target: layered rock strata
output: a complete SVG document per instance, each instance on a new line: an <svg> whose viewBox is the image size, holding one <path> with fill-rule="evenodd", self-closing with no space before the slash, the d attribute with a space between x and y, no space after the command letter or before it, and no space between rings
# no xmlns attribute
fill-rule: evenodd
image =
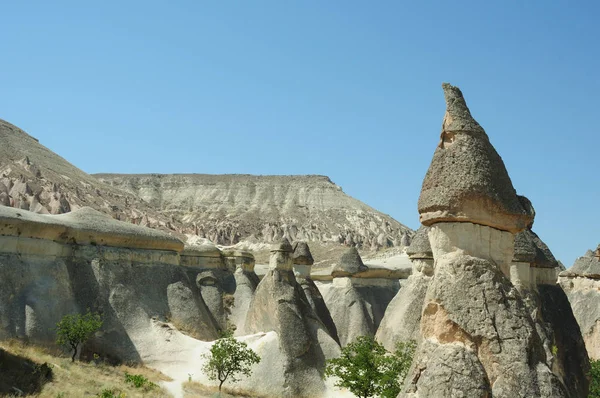
<svg viewBox="0 0 600 398"><path fill-rule="evenodd" d="M594 252L590 250L583 256L578 258L570 269L559 273L559 281L560 285L566 294L581 330L589 356L593 359L600 360L600 244Z"/></svg>
<svg viewBox="0 0 600 398"><path fill-rule="evenodd" d="M330 285L321 290L327 307L335 324L341 345L344 346L358 337L364 335L374 336L384 315L387 306L400 288L399 279L355 277L355 275L368 273L368 268L363 262L356 248L352 247L344 254L331 272L333 279Z"/></svg>
<svg viewBox="0 0 600 398"><path fill-rule="evenodd" d="M310 305L303 290L296 280L293 270L293 248L285 237L280 243L276 244L272 250L268 272L259 283L249 307L244 329L249 333L257 333L275 331L278 337L280 351L283 355L283 363L271 364L273 369L283 369L283 396L291 397L318 396L326 389L323 380L325 360L340 355L339 347Z"/></svg>
<svg viewBox="0 0 600 398"><path fill-rule="evenodd" d="M102 182L141 198L168 218L172 218L189 233L204 237L220 245L232 245L241 241L276 242L284 237L290 241L300 240L317 243L332 242L353 245L372 250L408 244L413 231L386 215L345 194L341 187L332 182L328 177L316 175L298 176L207 175L203 174L176 174L170 175L152 174L130 175L108 174L96 174L97 178Z"/></svg>
<svg viewBox="0 0 600 398"><path fill-rule="evenodd" d="M557 397L578 396L577 392L569 392L547 357L535 323L522 296L509 280L514 250L514 235L531 225L534 214L517 196L501 158L493 148L485 131L472 117L460 89L444 83L443 87L447 106L442 127L441 139L424 180L418 207L422 223L430 227L428 234L434 260L434 273L425 297L421 321L421 341L400 397L417 397L465 396L472 397Z"/></svg>
<svg viewBox="0 0 600 398"><path fill-rule="evenodd" d="M415 235L411 244L406 251L413 264L413 272L402 284L400 290L388 305L383 318L377 330L376 339L389 351L393 351L398 342L421 341L420 329L421 313L427 290L433 274L433 266L434 260L428 236L428 227L422 226Z"/></svg>

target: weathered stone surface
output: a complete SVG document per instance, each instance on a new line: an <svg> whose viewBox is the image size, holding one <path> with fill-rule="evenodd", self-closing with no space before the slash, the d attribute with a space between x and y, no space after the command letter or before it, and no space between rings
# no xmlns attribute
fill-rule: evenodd
<svg viewBox="0 0 600 398"><path fill-rule="evenodd" d="M234 275L236 286L233 296L233 303L230 310L229 321L231 324L235 325L235 335L240 336L246 334L245 325L248 310L256 289L260 281L253 269L249 270L241 265L237 267Z"/></svg>
<svg viewBox="0 0 600 398"><path fill-rule="evenodd" d="M534 218L522 207L502 160L491 144L485 131L472 117L461 92L458 88L445 83L443 86L447 107L442 127L441 139L424 180L418 204L421 222L428 226L438 222L469 222L493 227L498 229L517 233L528 226Z"/></svg>
<svg viewBox="0 0 600 398"><path fill-rule="evenodd" d="M337 264L333 268L331 274L334 278L337 277L348 276L362 272L367 271L368 267L364 265L364 264L357 249L355 247L351 247L344 253Z"/></svg>
<svg viewBox="0 0 600 398"><path fill-rule="evenodd" d="M68 215L55 216L34 214L11 208L0 208L2 235L0 239L0 338L22 337L38 343L52 344L54 340L53 328L64 314L88 310L101 312L105 321L100 334L90 342L83 352L94 352L114 360L145 361L155 337L151 320L172 321L190 335L202 339L215 339L218 335L218 327L214 322L195 283L196 270L179 266L179 253L173 249L183 249L181 242L161 232L105 218L93 211L80 210Z"/></svg>
<svg viewBox="0 0 600 398"><path fill-rule="evenodd" d="M538 315L543 329L540 333L546 341L548 362L551 364L553 372L559 376L572 397L587 397L588 387L587 375L589 371L589 359L582 333L565 292L557 285L542 284L537 286L541 311Z"/></svg>
<svg viewBox="0 0 600 398"><path fill-rule="evenodd" d="M410 245L406 250L406 254L407 253L411 259L414 258L433 259L433 255L429 241L428 232L429 228L425 226L421 226L417 231Z"/></svg>
<svg viewBox="0 0 600 398"><path fill-rule="evenodd" d="M532 263L536 260L537 248L532 238L532 234L530 230L527 229L515 235L514 252L513 262L519 262Z"/></svg>
<svg viewBox="0 0 600 398"><path fill-rule="evenodd" d="M578 258L575 262L573 266L566 271L561 272L559 276L559 282L560 286L564 291L570 303L573 312L581 331L589 357L596 360L600 360L600 261L595 252L589 251L583 256Z"/></svg>
<svg viewBox="0 0 600 398"><path fill-rule="evenodd" d="M415 271L407 280L403 282L400 289L388 305L376 333L376 340L380 342L389 351L394 351L397 342L420 341L421 337L420 332L420 327L421 315L427 289L431 280L431 273L427 274L416 270L419 269L429 269L433 270L433 260L414 259L415 263L430 261L432 264L415 264Z"/></svg>
<svg viewBox="0 0 600 398"><path fill-rule="evenodd" d="M399 290L399 281L395 279L361 278L347 277L335 277L331 283L321 283L317 285L322 294L328 309L335 324L341 345L344 346L362 335L374 336L384 316L387 306Z"/></svg>
<svg viewBox="0 0 600 398"><path fill-rule="evenodd" d="M45 239L62 243L133 248L142 249L170 250L179 252L183 250L184 245L179 239L161 231L142 227L132 224L118 221L88 207L84 207L70 213L58 215L43 215L8 207L1 206L0 211L0 235L15 236L26 238Z"/></svg>
<svg viewBox="0 0 600 398"><path fill-rule="evenodd" d="M461 390L460 375L467 374L474 379L466 385L475 391L484 391L481 396L489 396L488 388L494 397L565 397L569 396L557 377L550 370L533 323L518 293L504 275L491 261L454 252L436 256L435 275L427 292L421 325L422 343L416 356L415 363L404 390L411 397L433 397L431 388L437 383L436 391L443 391L460 396L453 392ZM428 377L428 369L438 369L446 363L451 352L452 357L459 359L460 366L467 366L464 371L458 368L435 371ZM449 286L460 286L460 289L450 289ZM456 374L457 378L447 377ZM477 374L486 374L483 378Z"/></svg>
<svg viewBox="0 0 600 398"><path fill-rule="evenodd" d="M246 332L253 333L275 331L279 339L279 348L284 357L284 375L283 396L295 397L316 396L322 394L325 388L322 378L326 360L333 355L339 355L339 347L335 340L329 335L324 326L311 307L292 270L292 252L285 250L274 250L271 256L270 269L260 282L249 307L245 325ZM285 246L284 242L276 247Z"/></svg>
<svg viewBox="0 0 600 398"><path fill-rule="evenodd" d="M577 339L577 328L563 299L550 284L556 273L554 268L534 268L534 283L522 283L521 276L528 278L530 265L547 263L537 257L539 252L548 260L552 254L532 231L519 238L516 256L514 250L514 234L532 227L535 212L529 199L517 196L501 159L491 145L484 131L471 116L461 92L456 88L444 83L447 107L440 144L425 178L419 202L419 210L422 222L430 227L428 234L434 260L434 274L427 289L420 323L421 341L400 397L446 397L582 397L587 394L588 382L584 376L588 360ZM577 358L569 361L564 356L555 358L550 345L551 340ZM549 312L554 304L564 314L567 325L560 330L555 316ZM540 285L540 297L534 289ZM515 285L507 278L515 278Z"/></svg>
<svg viewBox="0 0 600 398"><path fill-rule="evenodd" d="M302 241L295 242L294 248L293 261L295 265L306 265L313 266L314 260L310 251L309 247L307 243Z"/></svg>
<svg viewBox="0 0 600 398"><path fill-rule="evenodd" d="M529 230L531 238L535 245L536 249L536 256L533 262L532 266L538 268L558 268L558 263L552 253L548 247L539 237L535 232Z"/></svg>

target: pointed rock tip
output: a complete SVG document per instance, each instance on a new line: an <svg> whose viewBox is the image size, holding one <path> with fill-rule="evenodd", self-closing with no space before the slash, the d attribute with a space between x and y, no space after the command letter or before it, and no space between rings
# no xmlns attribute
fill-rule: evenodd
<svg viewBox="0 0 600 398"><path fill-rule="evenodd" d="M293 249L288 239L284 237L273 245L271 249L271 252L285 252L292 253Z"/></svg>
<svg viewBox="0 0 600 398"><path fill-rule="evenodd" d="M332 272L332 276L336 277L339 276L346 276L354 274L360 272L368 270L368 267L364 264L356 247L351 247L342 255L338 264L334 266Z"/></svg>
<svg viewBox="0 0 600 398"><path fill-rule="evenodd" d="M293 259L294 264L303 265L313 265L314 261L309 247L307 243L302 241L300 241L295 243L294 248Z"/></svg>
<svg viewBox="0 0 600 398"><path fill-rule="evenodd" d="M442 83L446 105L446 112L444 119L442 130L444 132L474 132L486 134L484 130L472 116L466 102L461 90L459 88L448 83Z"/></svg>

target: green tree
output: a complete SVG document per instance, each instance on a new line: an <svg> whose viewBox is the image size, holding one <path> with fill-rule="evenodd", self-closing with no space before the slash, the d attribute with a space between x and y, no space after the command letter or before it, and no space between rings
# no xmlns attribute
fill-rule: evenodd
<svg viewBox="0 0 600 398"><path fill-rule="evenodd" d="M57 324L57 344L70 346L73 351L72 358L72 362L74 362L79 345L85 342L96 332L100 329L103 323L101 317L98 313L91 313L89 310L85 315L75 314L65 315Z"/></svg>
<svg viewBox="0 0 600 398"><path fill-rule="evenodd" d="M407 342L397 342L395 351L390 355L386 355L384 362L383 373L380 383L382 387L381 397L388 398L396 398L401 390L401 385L407 374L412 362L416 348L416 342L412 341Z"/></svg>
<svg viewBox="0 0 600 398"><path fill-rule="evenodd" d="M600 398L600 360L591 360L589 365L591 365L589 374L590 376L590 385L588 398Z"/></svg>
<svg viewBox="0 0 600 398"><path fill-rule="evenodd" d="M326 365L325 373L327 377L335 376L339 379L335 385L347 389L360 398L368 398L376 395L386 397L396 397L400 390L400 382L405 376L411 363L415 348L415 342L399 343L395 352L391 354L371 336L359 336L356 340L343 348L340 357L329 360Z"/></svg>
<svg viewBox="0 0 600 398"><path fill-rule="evenodd" d="M221 392L222 385L228 378L233 382L239 381L239 374L249 376L251 373L251 366L260 362L260 358L246 343L238 341L233 337L231 332L226 332L224 336L216 341L211 348L210 353L203 356L208 360L203 369L208 375L210 380L219 380L219 392Z"/></svg>

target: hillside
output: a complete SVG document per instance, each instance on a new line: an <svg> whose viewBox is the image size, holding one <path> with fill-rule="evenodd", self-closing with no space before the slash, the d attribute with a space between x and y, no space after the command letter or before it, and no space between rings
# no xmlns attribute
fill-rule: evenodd
<svg viewBox="0 0 600 398"><path fill-rule="evenodd" d="M155 211L143 201L134 195L119 190L105 184L81 170L39 143L39 141L14 125L0 119L0 205L10 206L44 214L59 214L66 213L84 206L91 207L120 220L177 232L177 226Z"/></svg>

